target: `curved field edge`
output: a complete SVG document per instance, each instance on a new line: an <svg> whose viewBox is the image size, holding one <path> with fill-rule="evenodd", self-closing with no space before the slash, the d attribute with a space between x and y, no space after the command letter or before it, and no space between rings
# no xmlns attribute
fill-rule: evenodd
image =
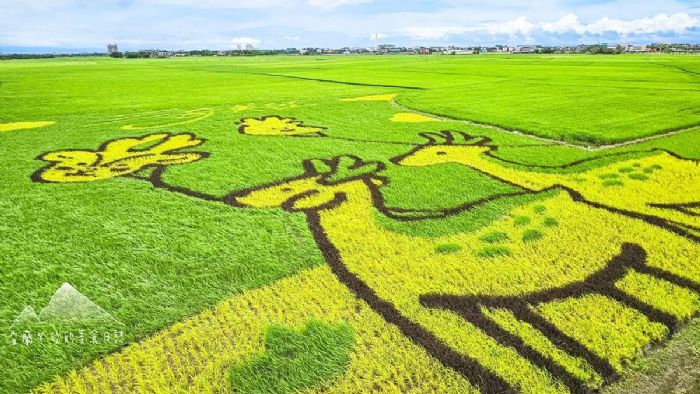
<svg viewBox="0 0 700 394"><path fill-rule="evenodd" d="M566 133L558 133L555 128L552 133L546 126L538 127L523 127L514 121L492 121L478 115L461 115L453 111L447 110L442 111L423 106L415 103L405 94L400 94L392 100L398 107L422 115L429 116L448 121L465 122L472 125L495 129L500 131L534 137L553 144L560 144L589 149L607 149L625 146L674 135L695 129L700 125L700 121L691 122L668 128L661 128L633 135L626 138L618 137L596 136L585 133L573 135ZM606 133L601 128L597 133Z"/></svg>

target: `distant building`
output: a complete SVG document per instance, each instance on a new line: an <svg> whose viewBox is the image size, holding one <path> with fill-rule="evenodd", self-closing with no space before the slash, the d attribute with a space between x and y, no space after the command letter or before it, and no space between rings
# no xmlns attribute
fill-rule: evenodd
<svg viewBox="0 0 700 394"><path fill-rule="evenodd" d="M625 48L625 52L635 53L646 52L647 50L647 46L645 45L632 44L628 44Z"/></svg>
<svg viewBox="0 0 700 394"><path fill-rule="evenodd" d="M108 54L112 55L111 54L119 52L118 47L116 43L111 43L113 44L107 44L107 46Z"/></svg>
<svg viewBox="0 0 700 394"><path fill-rule="evenodd" d="M449 49L442 52L445 55L471 55L475 53L474 50L454 49Z"/></svg>
<svg viewBox="0 0 700 394"><path fill-rule="evenodd" d="M536 53L537 51L537 47L534 45L519 45L516 49L515 53L516 52L519 53Z"/></svg>
<svg viewBox="0 0 700 394"><path fill-rule="evenodd" d="M394 46L396 45L390 44L380 44L382 45L378 45L377 49L378 53L383 54L397 54L405 52L405 48L399 47Z"/></svg>

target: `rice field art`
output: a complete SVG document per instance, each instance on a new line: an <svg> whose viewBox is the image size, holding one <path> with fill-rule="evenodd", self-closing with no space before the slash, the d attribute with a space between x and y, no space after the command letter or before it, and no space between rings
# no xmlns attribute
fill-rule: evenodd
<svg viewBox="0 0 700 394"><path fill-rule="evenodd" d="M693 392L700 380L700 166L700 127L680 106L696 103L697 77L669 66L677 57L632 55L615 58L547 57L479 58L293 58L129 60L97 59L93 65L61 65L62 59L0 64L0 94L8 123L50 118L54 123L1 133L6 192L1 198L4 303L0 307L5 340L0 347L0 392L65 393L280 393L318 392L485 393ZM636 97L636 107L657 111L654 123L630 122L623 104L602 124L574 110L552 121L543 102L572 89L571 79L578 78L578 93L605 112L610 94ZM174 95L167 83L148 94L127 95L132 85L94 86L102 73L116 73L130 81L137 74L213 86ZM520 89L519 78L547 80L540 100L515 108L504 90L485 93L492 75L511 75L500 83ZM626 92L624 86L591 89L585 78L614 80L634 68L649 79ZM699 67L694 57L687 57L684 69ZM20 105L34 100L54 105L41 107ZM456 96L471 107L452 108ZM424 72L402 75L399 66Z"/></svg>

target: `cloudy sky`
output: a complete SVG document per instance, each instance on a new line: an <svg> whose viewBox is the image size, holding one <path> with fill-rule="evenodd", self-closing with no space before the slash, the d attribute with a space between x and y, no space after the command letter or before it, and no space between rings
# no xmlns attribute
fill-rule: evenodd
<svg viewBox="0 0 700 394"><path fill-rule="evenodd" d="M489 0L464 1L458 0L0 0L0 50L6 51L18 48L91 49L103 50L106 43L115 42L123 49L155 48L184 49L206 48L227 49L250 43L259 48L373 46L375 33L381 42L403 45L475 45L536 43L548 45L604 42L613 43L682 42L700 43L700 0L539 0L533 1Z"/></svg>

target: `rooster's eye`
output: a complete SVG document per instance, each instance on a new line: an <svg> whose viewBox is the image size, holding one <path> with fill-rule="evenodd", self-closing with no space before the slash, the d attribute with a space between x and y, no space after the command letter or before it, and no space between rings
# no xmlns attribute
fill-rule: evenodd
<svg viewBox="0 0 700 394"><path fill-rule="evenodd" d="M448 153L444 151L439 151L437 152L436 153L436 154L442 156L442 155L446 155Z"/></svg>

